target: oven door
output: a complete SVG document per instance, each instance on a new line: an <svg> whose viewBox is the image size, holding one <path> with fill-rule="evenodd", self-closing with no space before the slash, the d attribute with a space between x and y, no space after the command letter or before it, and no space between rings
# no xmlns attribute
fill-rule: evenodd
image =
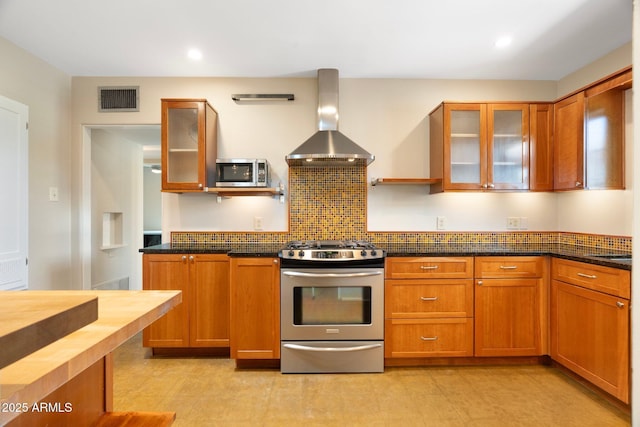
<svg viewBox="0 0 640 427"><path fill-rule="evenodd" d="M384 340L384 278L383 269L375 268L346 268L344 269L281 269L281 337L282 341L365 340Z"/></svg>

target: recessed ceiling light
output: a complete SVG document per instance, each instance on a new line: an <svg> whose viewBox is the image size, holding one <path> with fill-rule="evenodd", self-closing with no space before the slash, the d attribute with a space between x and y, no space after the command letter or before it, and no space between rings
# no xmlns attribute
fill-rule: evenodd
<svg viewBox="0 0 640 427"><path fill-rule="evenodd" d="M512 37L510 36L502 36L497 39L495 43L495 47L499 49L502 49L508 47L512 42Z"/></svg>
<svg viewBox="0 0 640 427"><path fill-rule="evenodd" d="M191 60L195 60L196 61L201 60L203 56L202 52L198 49L194 49L196 48L192 49L189 49L187 55Z"/></svg>

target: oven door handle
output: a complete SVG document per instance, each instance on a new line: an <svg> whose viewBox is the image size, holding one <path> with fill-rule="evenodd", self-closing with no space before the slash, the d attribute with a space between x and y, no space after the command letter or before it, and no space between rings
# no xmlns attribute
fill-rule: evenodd
<svg viewBox="0 0 640 427"><path fill-rule="evenodd" d="M383 274L382 271L363 272L353 273L309 273L294 271L283 271L282 274L288 276L298 277L321 278L345 278L364 277L375 276Z"/></svg>
<svg viewBox="0 0 640 427"><path fill-rule="evenodd" d="M373 344L360 346L346 347L315 347L307 346L296 344L283 344L283 347L289 349L302 351L325 352L351 352L367 350L378 348L382 347L382 344Z"/></svg>

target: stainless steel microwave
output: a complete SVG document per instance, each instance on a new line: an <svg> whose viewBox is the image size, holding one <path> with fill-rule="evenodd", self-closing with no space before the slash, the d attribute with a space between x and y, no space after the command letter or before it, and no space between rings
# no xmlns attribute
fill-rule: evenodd
<svg viewBox="0 0 640 427"><path fill-rule="evenodd" d="M270 176L269 165L266 159L216 159L216 187L268 187L270 184Z"/></svg>

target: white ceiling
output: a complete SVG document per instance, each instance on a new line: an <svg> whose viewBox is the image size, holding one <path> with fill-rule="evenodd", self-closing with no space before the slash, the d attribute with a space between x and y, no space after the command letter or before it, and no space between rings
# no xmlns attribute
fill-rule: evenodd
<svg viewBox="0 0 640 427"><path fill-rule="evenodd" d="M317 68L338 68L342 78L403 78L528 79L557 80L630 41L632 32L632 0L102 0L0 0L0 35L72 76L315 77ZM496 38L509 34L514 42L506 49L495 49ZM204 57L198 63L187 59L186 53L189 48L200 48Z"/></svg>

